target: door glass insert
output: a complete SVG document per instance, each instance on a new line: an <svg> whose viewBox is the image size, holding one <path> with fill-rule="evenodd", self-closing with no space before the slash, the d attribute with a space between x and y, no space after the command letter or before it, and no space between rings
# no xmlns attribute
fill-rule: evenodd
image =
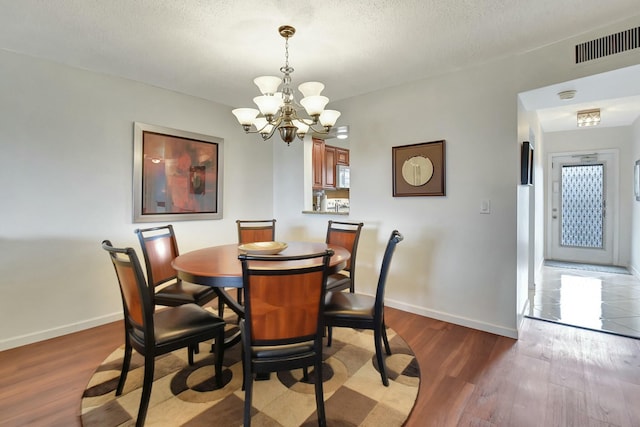
<svg viewBox="0 0 640 427"><path fill-rule="evenodd" d="M562 214L561 227L561 245L566 246L603 249L604 209L604 164L591 164L589 165L563 165L561 175L561 210Z"/></svg>

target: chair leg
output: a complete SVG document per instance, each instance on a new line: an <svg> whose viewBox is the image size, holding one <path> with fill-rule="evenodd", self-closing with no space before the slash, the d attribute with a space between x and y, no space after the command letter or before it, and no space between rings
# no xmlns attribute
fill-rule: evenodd
<svg viewBox="0 0 640 427"><path fill-rule="evenodd" d="M220 318L224 319L224 302L220 296L218 298L218 315Z"/></svg>
<svg viewBox="0 0 640 427"><path fill-rule="evenodd" d="M116 396L121 396L123 389L127 376L130 365L131 358L132 354L132 348L127 337L126 339L125 350L123 359L123 363L121 373L117 387L116 392Z"/></svg>
<svg viewBox="0 0 640 427"><path fill-rule="evenodd" d="M145 355L145 361L144 376L141 400L140 402L136 424L136 427L143 427L144 425L147 413L153 382L155 363L155 359L154 355Z"/></svg>
<svg viewBox="0 0 640 427"><path fill-rule="evenodd" d="M309 380L308 371L308 367L304 366L306 367L303 367L303 381L308 382Z"/></svg>
<svg viewBox="0 0 640 427"><path fill-rule="evenodd" d="M243 378L244 387L244 391L245 395L244 400L244 427L250 427L251 423L252 392L253 382L253 378L249 367L248 370L245 366L244 379Z"/></svg>
<svg viewBox="0 0 640 427"><path fill-rule="evenodd" d="M386 330L386 326L383 322L381 331L386 353L387 355L391 355L392 354L391 351L387 336Z"/></svg>
<svg viewBox="0 0 640 427"><path fill-rule="evenodd" d="M332 341L332 326L327 326L327 347L331 347Z"/></svg>
<svg viewBox="0 0 640 427"><path fill-rule="evenodd" d="M224 386L223 381L222 374L224 351L224 327L221 327L218 335L215 339L214 347L215 355L215 367L216 387L221 388Z"/></svg>
<svg viewBox="0 0 640 427"><path fill-rule="evenodd" d="M318 421L318 425L321 427L326 427L326 418L324 404L322 373L322 359L321 355L319 355L315 364L315 390Z"/></svg>
<svg viewBox="0 0 640 427"><path fill-rule="evenodd" d="M189 344L187 348L188 354L188 363L191 367L194 363L194 355L195 349L194 345Z"/></svg>
<svg viewBox="0 0 640 427"><path fill-rule="evenodd" d="M383 341L381 328L380 324L374 328L374 340L376 355L378 366L382 380L384 386L388 387L389 383L386 371L386 366L383 354L382 353L382 341Z"/></svg>

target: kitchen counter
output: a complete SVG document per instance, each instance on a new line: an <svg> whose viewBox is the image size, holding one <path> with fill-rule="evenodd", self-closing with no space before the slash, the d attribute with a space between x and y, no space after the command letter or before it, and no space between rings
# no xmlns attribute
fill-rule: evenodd
<svg viewBox="0 0 640 427"><path fill-rule="evenodd" d="M338 211L340 212L326 210L328 211L302 211L303 214L308 214L327 215L340 215L345 216L349 215L349 211Z"/></svg>

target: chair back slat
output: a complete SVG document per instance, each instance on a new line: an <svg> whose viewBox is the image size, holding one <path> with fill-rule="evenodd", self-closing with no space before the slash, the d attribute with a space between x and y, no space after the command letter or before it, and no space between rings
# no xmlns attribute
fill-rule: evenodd
<svg viewBox="0 0 640 427"><path fill-rule="evenodd" d="M355 261L357 253L357 249L361 230L364 224L362 223L358 223L342 222L329 220L326 239L326 243L341 246L348 250L352 254L346 265L345 270L351 273L353 272L352 265L355 266Z"/></svg>
<svg viewBox="0 0 640 427"><path fill-rule="evenodd" d="M317 331L318 314L320 307L318 303L320 299L322 290L318 285L323 279L323 271L312 271L308 273L283 276L251 276L250 290L249 294L251 310L251 323L252 339L256 341L273 340L286 340L298 337L312 337Z"/></svg>
<svg viewBox="0 0 640 427"><path fill-rule="evenodd" d="M172 237L167 235L157 237L145 240L145 245L151 268L152 279L153 281L152 285L156 286L160 284L176 278L176 271L172 268L171 263L178 255L175 250L176 245L174 243Z"/></svg>
<svg viewBox="0 0 640 427"><path fill-rule="evenodd" d="M260 242L271 241L275 241L275 225L276 219L270 220L236 220L238 231L238 243L240 244Z"/></svg>
<svg viewBox="0 0 640 427"><path fill-rule="evenodd" d="M176 237L172 225L168 225L146 229L139 229L135 231L138 236L144 255L149 285L155 287L177 278L177 273L170 264L179 254Z"/></svg>
<svg viewBox="0 0 640 427"><path fill-rule="evenodd" d="M114 248L108 240L102 242L102 246L109 254L113 264L119 284L125 317L125 322L129 324L132 328L140 330L146 336L153 337L153 320L152 316L153 310L150 296L138 258L133 248Z"/></svg>
<svg viewBox="0 0 640 427"><path fill-rule="evenodd" d="M274 345L307 341L315 338L321 330L322 312L329 261L333 253L332 249L324 252L302 256L286 257L273 257L240 255L243 268L243 280L245 303L245 323L253 344L262 345ZM282 269L273 269L268 266L269 261L283 262L315 258L319 260L312 265Z"/></svg>
<svg viewBox="0 0 640 427"><path fill-rule="evenodd" d="M127 312L130 319L133 323L140 327L142 326L144 322L143 305L136 281L134 268L132 262L114 261L114 265L118 277L123 298L126 305Z"/></svg>

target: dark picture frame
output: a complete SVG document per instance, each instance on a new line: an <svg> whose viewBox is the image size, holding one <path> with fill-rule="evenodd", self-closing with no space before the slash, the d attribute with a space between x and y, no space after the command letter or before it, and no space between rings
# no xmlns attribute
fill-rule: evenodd
<svg viewBox="0 0 640 427"><path fill-rule="evenodd" d="M212 136L154 125L134 122L133 204L133 222L155 222L222 219L223 159L223 139Z"/></svg>
<svg viewBox="0 0 640 427"><path fill-rule="evenodd" d="M528 141L523 141L521 149L521 170L520 185L533 185L534 177L534 149L532 144Z"/></svg>
<svg viewBox="0 0 640 427"><path fill-rule="evenodd" d="M428 142L392 147L392 161L393 197L429 196L445 196L445 140Z"/></svg>

